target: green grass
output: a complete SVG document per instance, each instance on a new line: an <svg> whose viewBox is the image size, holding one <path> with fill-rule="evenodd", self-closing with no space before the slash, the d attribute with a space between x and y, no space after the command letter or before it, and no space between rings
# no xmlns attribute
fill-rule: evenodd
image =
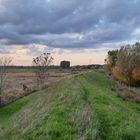
<svg viewBox="0 0 140 140"><path fill-rule="evenodd" d="M72 78L66 79L54 84L46 90L40 91L36 93L22 99L10 105L0 109L0 139L3 140L139 140L140 136L140 106L137 104L132 102L124 101L120 98L119 98L115 92L111 90L111 84L105 75L104 71L95 71L81 74Z"/></svg>
<svg viewBox="0 0 140 140"><path fill-rule="evenodd" d="M139 129L140 123L140 118L139 120L140 114L140 106L134 103L124 101L116 96L118 95L110 89L110 84L108 80L104 74L100 72L96 72L93 77L90 73L77 78L83 87L84 88L85 88L89 91L90 95L89 101L97 116L100 125L98 129L99 129L99 134L101 138L101 139L112 140L138 140L140 136L140 127Z"/></svg>
<svg viewBox="0 0 140 140"><path fill-rule="evenodd" d="M29 102L31 97L29 96L25 97L24 98L19 100L14 103L12 103L6 106L0 108L0 124L8 122L9 118L17 112Z"/></svg>

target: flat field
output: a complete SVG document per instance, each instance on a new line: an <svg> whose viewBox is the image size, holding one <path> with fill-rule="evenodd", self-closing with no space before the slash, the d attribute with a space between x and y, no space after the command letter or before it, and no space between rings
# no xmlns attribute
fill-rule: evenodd
<svg viewBox="0 0 140 140"><path fill-rule="evenodd" d="M8 73L7 78L7 82L4 90L3 97L4 101L6 101L7 102L23 96L28 93L30 94L30 92L37 90L38 90L36 80L35 74L29 69L30 70L24 69L14 69L10 70L10 73ZM48 75L50 75L46 78L45 83L45 85L49 85L49 84L58 80L71 74L65 70L66 71L62 70L53 70L55 69L51 70L53 71L49 70ZM23 85L27 86L27 87L29 91L24 91L23 89Z"/></svg>

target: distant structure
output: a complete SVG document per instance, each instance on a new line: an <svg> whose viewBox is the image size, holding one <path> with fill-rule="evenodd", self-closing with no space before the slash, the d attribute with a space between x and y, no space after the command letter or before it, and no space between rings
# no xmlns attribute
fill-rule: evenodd
<svg viewBox="0 0 140 140"><path fill-rule="evenodd" d="M63 68L70 68L70 61L61 61L60 63L60 67Z"/></svg>

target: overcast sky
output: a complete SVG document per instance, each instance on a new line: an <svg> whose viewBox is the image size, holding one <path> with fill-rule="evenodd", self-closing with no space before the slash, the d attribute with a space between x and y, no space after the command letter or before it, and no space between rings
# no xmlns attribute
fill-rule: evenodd
<svg viewBox="0 0 140 140"><path fill-rule="evenodd" d="M53 64L58 64L60 60L67 59L72 61L72 65L81 64L99 63L103 63L106 54L109 49L114 49L119 47L124 44L133 43L140 40L140 0L0 0L0 55L9 55L14 57L14 64L21 65L31 65L32 57L38 55L43 52L51 52L55 59Z"/></svg>

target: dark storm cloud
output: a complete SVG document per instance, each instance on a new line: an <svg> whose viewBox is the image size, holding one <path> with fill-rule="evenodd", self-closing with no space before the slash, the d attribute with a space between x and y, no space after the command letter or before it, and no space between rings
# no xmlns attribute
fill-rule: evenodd
<svg viewBox="0 0 140 140"><path fill-rule="evenodd" d="M51 47L58 48L93 48L103 46L100 44L107 43L119 42L133 39L132 33L136 28L140 28L140 16L139 11L140 1L138 0L83 0L69 0L71 1L63 0L4 0L0 0L0 43L3 45L11 45L18 44L22 45L33 44L45 44ZM1 52L5 49L1 46Z"/></svg>

